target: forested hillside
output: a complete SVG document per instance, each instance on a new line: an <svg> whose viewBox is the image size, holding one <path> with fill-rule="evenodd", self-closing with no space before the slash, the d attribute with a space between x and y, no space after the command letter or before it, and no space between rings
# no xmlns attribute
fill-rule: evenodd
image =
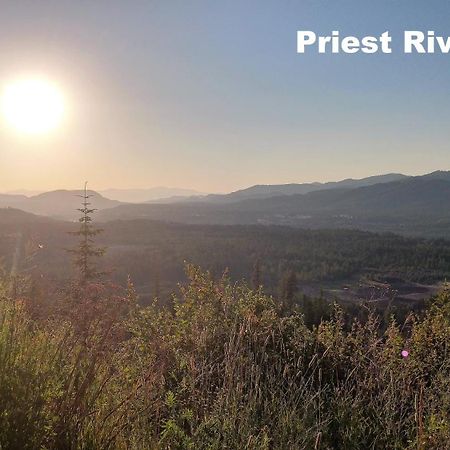
<svg viewBox="0 0 450 450"><path fill-rule="evenodd" d="M313 183L296 183L276 185L257 185L244 189L221 195L209 195L197 200L217 203L225 203L238 201L242 200L268 198L283 195L306 194L311 192L325 190L340 188L350 189L377 184L397 181L408 178L406 175L398 174L385 174L387 175L373 176L361 179L348 179L335 182L331 182L321 183L317 182Z"/></svg>
<svg viewBox="0 0 450 450"><path fill-rule="evenodd" d="M439 172L420 177L411 177L395 181L353 188L339 188L318 190L304 194L284 195L273 195L266 198L255 198L223 203L199 202L153 205L123 205L115 208L102 210L98 216L99 220L106 221L118 219L144 218L195 224L248 224L285 225L303 228L354 228L372 231L388 231L408 235L431 237L450 237L450 214L445 206L450 204L450 180L447 172Z"/></svg>
<svg viewBox="0 0 450 450"><path fill-rule="evenodd" d="M145 302L156 296L167 300L179 282L185 282L184 265L186 261L200 266L218 277L227 269L232 280L246 280L251 284L257 270L259 282L269 293L278 295L283 278L292 270L297 278L299 295L318 296L322 293L329 299L342 298L349 300L360 300L386 297L386 292L412 303L434 292L435 286L450 276L450 242L443 240L412 239L390 234L378 234L352 230L305 230L273 226L217 226L172 224L142 220L114 221L102 224L104 232L97 237L99 245L106 247L107 251L101 262L102 269L110 273L113 280L125 283L129 274ZM75 223L53 221L12 210L4 210L0 217L0 248L7 266L12 265L12 258L20 245L21 267L44 280L59 282L69 279L72 273L71 260L65 249L72 247L74 239L69 233L78 227ZM18 233L22 237L18 245Z"/></svg>
<svg viewBox="0 0 450 450"><path fill-rule="evenodd" d="M97 219L106 222L113 220L145 219L192 224L241 225L257 224L268 225L282 225L309 229L335 228L359 229L378 232L393 232L398 234L428 237L450 237L450 214L445 207L450 201L450 172L438 171L422 176L412 177L396 174L390 174L354 180L350 179L336 182L276 185L259 185L222 195L214 195L157 199L155 204L145 200L151 191L141 190L110 190L106 192L121 199L138 199L143 203L129 204L107 198L91 190L92 203L98 211ZM17 208L29 212L63 220L75 220L80 191L58 190L28 197L21 195L0 195L0 206Z"/></svg>

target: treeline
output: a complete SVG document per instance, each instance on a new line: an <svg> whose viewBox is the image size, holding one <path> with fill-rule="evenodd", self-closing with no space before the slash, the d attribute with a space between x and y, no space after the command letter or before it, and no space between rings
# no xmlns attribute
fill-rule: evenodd
<svg viewBox="0 0 450 450"><path fill-rule="evenodd" d="M103 225L104 233L98 237L99 244L108 248L103 268L113 270L112 275L124 282L129 273L137 285L145 284L159 277L161 284L176 287L176 283L184 280L184 262L188 261L206 268L218 276L228 267L233 279L251 279L255 261L260 260L262 283L269 289L277 287L281 277L287 270L294 269L300 282L344 280L363 273L394 272L410 281L429 282L445 279L450 273L450 241L407 238L391 234L380 234L351 230L301 230L284 227L242 226L195 226L154 222L145 220L111 222ZM55 275L62 277L70 275L71 267L63 249L71 246L73 240L65 231L75 229L74 225L64 223L64 228L28 229L27 233L33 238L34 243L42 243L45 247L35 255L38 265Z"/></svg>
<svg viewBox="0 0 450 450"><path fill-rule="evenodd" d="M407 238L391 234L378 234L352 230L301 230L284 227L242 226L215 226L170 224L141 220L111 222L101 225L105 232L98 237L99 245L107 247L108 251L101 264L101 269L109 272L112 279L123 284L130 275L143 298L151 299L155 296L168 298L180 282L185 282L184 265L185 261L201 266L216 276L220 276L226 268L232 280L245 280L252 285L255 265L258 261L260 282L268 293L278 295L281 281L291 270L295 272L300 287L313 283L343 285L348 279L357 282L359 278L378 278L387 275L415 282L432 283L445 280L450 275L450 241ZM66 231L76 230L76 225L68 223L48 223L23 227L23 268L29 270L38 278L48 279L52 282L69 279L72 272L71 264L64 249L72 247L73 239ZM0 245L6 266L10 265L16 246L17 235L10 230L0 233Z"/></svg>
<svg viewBox="0 0 450 450"><path fill-rule="evenodd" d="M254 275L255 263L259 264L259 280L268 293L277 294L283 277L290 271L295 271L299 284L322 282L339 282L367 275L376 277L381 274L390 274L411 281L429 283L443 280L450 275L450 242L442 240L427 240L406 238L390 234L376 234L352 230L297 230L285 227L241 226L194 226L156 223L143 220L114 222L105 225L105 232L101 239L102 244L109 247L104 266L114 268L116 276L123 282L130 273L137 286L145 286L149 293L173 290L178 282L186 280L184 276L184 260L205 268L218 277L227 268L233 280L245 279L250 283Z"/></svg>

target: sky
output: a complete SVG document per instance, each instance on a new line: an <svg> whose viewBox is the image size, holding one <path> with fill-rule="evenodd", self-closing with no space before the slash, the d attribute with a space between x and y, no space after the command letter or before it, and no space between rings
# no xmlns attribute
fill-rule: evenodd
<svg viewBox="0 0 450 450"><path fill-rule="evenodd" d="M1 0L0 29L0 87L20 77L45 76L59 86L65 98L66 113L59 129L40 137L21 136L0 122L0 192L19 189L42 190L80 187L88 179L92 189L168 186L190 188L205 192L225 192L257 184L326 181L396 172L415 174L450 169L449 147L450 137L450 54L404 55L402 48L403 30L430 30L449 37L449 0L376 0L271 0L186 1L182 0L70 0ZM296 30L309 30L325 35L336 29L343 35L379 35L388 29L394 38L393 54L296 54Z"/></svg>

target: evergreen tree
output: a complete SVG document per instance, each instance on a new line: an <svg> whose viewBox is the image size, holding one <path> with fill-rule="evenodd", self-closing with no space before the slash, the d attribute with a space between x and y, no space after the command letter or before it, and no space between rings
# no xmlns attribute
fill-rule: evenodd
<svg viewBox="0 0 450 450"><path fill-rule="evenodd" d="M155 267L153 274L153 297L159 299L161 294L160 289L160 275L159 268L157 267Z"/></svg>
<svg viewBox="0 0 450 450"><path fill-rule="evenodd" d="M285 302L287 305L292 306L295 296L298 291L298 283L297 276L295 271L291 269L284 274L281 280L280 285L280 294L281 300Z"/></svg>
<svg viewBox="0 0 450 450"><path fill-rule="evenodd" d="M88 282L98 278L103 274L96 269L94 260L104 255L106 249L95 246L94 237L104 230L95 228L92 224L92 219L91 214L97 210L91 207L89 200L92 196L87 191L87 181L84 186L84 192L79 196L82 200L82 207L77 209L81 214L79 220L80 226L78 231L69 233L80 237L80 241L74 249L70 249L69 252L75 255L74 264L78 271L81 284L84 285Z"/></svg>
<svg viewBox="0 0 450 450"><path fill-rule="evenodd" d="M261 267L260 261L259 258L255 261L253 268L251 280L251 282L253 289L258 289L260 288L262 284Z"/></svg>

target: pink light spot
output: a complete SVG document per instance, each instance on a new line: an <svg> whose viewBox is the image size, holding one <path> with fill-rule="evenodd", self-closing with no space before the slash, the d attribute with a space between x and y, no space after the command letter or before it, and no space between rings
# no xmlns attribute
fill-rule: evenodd
<svg viewBox="0 0 450 450"><path fill-rule="evenodd" d="M409 356L409 352L407 350L403 350L401 351L401 355L403 358L407 358Z"/></svg>

